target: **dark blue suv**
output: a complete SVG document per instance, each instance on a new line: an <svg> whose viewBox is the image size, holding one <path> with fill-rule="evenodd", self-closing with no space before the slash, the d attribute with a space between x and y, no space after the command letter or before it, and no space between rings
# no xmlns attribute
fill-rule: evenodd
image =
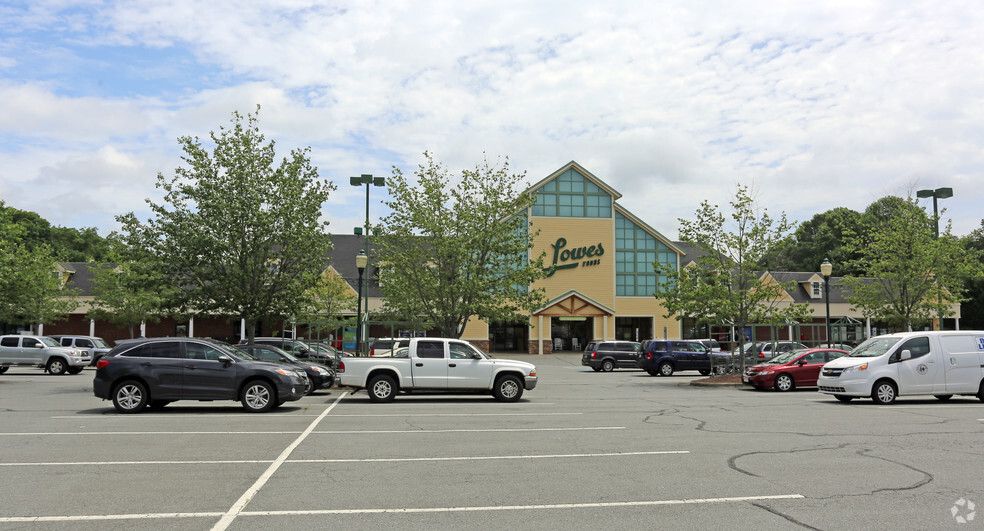
<svg viewBox="0 0 984 531"><path fill-rule="evenodd" d="M146 407L160 408L176 400L238 400L249 412L265 412L288 401L300 399L308 388L308 379L301 368L246 359L229 346L202 339L188 338L158 338L127 341L115 347L100 359L93 382L93 390L96 397L111 400L120 413L137 413Z"/></svg>
<svg viewBox="0 0 984 531"><path fill-rule="evenodd" d="M703 375L709 375L712 369L709 349L698 341L684 340L647 340L642 343L637 365L652 376L671 376L675 371L696 370Z"/></svg>

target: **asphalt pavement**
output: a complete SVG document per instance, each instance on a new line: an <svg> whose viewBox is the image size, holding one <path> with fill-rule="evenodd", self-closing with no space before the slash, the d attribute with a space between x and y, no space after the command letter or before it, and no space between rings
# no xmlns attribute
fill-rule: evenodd
<svg viewBox="0 0 984 531"><path fill-rule="evenodd" d="M489 395L469 396L413 393L384 404L370 403L365 393L332 388L265 414L247 414L237 402L176 402L161 410L123 416L92 394L92 368L77 375L50 376L34 369L14 368L0 376L0 529L486 529L492 527L555 529L973 529L984 524L984 515L975 521L977 503L984 502L980 457L984 447L984 404L972 397L956 397L945 403L927 397L901 398L892 406L877 406L867 399L844 404L810 389L783 393L728 387L712 388L687 385L700 375L687 372L656 378L634 369L599 374L579 365L579 355L514 356L536 364L541 383L518 403L498 403Z"/></svg>

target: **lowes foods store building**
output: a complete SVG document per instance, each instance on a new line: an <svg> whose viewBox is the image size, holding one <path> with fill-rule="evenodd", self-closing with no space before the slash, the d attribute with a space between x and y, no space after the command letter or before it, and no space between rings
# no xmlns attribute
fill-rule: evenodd
<svg viewBox="0 0 984 531"><path fill-rule="evenodd" d="M652 294L659 280L651 264L658 261L676 266L684 253L663 235L617 204L621 195L575 162L570 162L529 189L537 193L537 201L528 213L532 226L540 231L534 243L533 256L544 253L549 275L534 285L546 291L547 304L533 312L528 324L488 323L474 319L468 323L462 338L494 352L525 351L531 354L543 354L558 351L581 351L587 341L594 339L646 340L656 337L681 337L681 323L675 320L662 318L665 310Z"/></svg>

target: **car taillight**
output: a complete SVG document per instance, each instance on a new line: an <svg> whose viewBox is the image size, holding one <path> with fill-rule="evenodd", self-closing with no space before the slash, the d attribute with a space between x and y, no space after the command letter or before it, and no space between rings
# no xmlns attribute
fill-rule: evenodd
<svg viewBox="0 0 984 531"><path fill-rule="evenodd" d="M340 373L345 371L345 365L343 361L340 361L339 364L337 371L338 372Z"/></svg>
<svg viewBox="0 0 984 531"><path fill-rule="evenodd" d="M764 360L765 356L764 352L760 352L759 354L759 358L763 358Z"/></svg>
<svg viewBox="0 0 984 531"><path fill-rule="evenodd" d="M97 369L102 368L110 364L110 361L105 359L100 359L96 364Z"/></svg>
<svg viewBox="0 0 984 531"><path fill-rule="evenodd" d="M651 352L647 352L646 354L646 358L650 360L652 359L652 354Z"/></svg>
<svg viewBox="0 0 984 531"><path fill-rule="evenodd" d="M592 352L591 355L591 359L596 359L597 355L597 353L596 352Z"/></svg>

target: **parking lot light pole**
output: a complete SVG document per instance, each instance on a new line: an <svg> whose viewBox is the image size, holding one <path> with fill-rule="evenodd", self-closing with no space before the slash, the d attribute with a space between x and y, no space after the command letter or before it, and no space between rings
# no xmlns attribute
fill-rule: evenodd
<svg viewBox="0 0 984 531"><path fill-rule="evenodd" d="M368 262L368 257L364 250L360 250L356 258L356 264L358 272L358 299L357 308L356 353L357 357L361 355L362 337L362 317L361 313L362 303L362 294L363 274Z"/></svg>
<svg viewBox="0 0 984 531"><path fill-rule="evenodd" d="M934 239L938 241L939 237L939 226L938 199L942 199L949 198L953 196L952 188L948 187L944 187L933 190L928 189L917 191L917 197L922 198L933 197L934 219L935 226L934 235ZM943 320L944 316L942 308L942 293L938 288L938 303L940 307L939 316L938 330L943 330Z"/></svg>
<svg viewBox="0 0 984 531"><path fill-rule="evenodd" d="M832 265L826 257L820 266L820 271L824 279L825 316L827 344L828 348L831 348L831 336L830 313L829 290L829 279L832 272Z"/></svg>
<svg viewBox="0 0 984 531"><path fill-rule="evenodd" d="M366 206L364 232L364 249L359 253L364 254L370 252L369 236L370 232L369 224L370 220L369 212L369 195L370 185L378 187L386 186L385 177L375 177L370 174L361 174L363 175L350 177L350 184L353 186L361 186L365 185L366 191ZM362 307L361 305L362 291L361 276L365 266L360 269L359 298L359 302L357 314L361 314ZM361 334L357 340L357 355L361 354L359 347L361 340ZM366 314L368 314L368 293L366 296ZM355 233L358 234L361 232L357 227ZM367 254L364 264L368 262L368 256ZM365 287L368 291L368 280ZM368 322L365 327L368 329Z"/></svg>

